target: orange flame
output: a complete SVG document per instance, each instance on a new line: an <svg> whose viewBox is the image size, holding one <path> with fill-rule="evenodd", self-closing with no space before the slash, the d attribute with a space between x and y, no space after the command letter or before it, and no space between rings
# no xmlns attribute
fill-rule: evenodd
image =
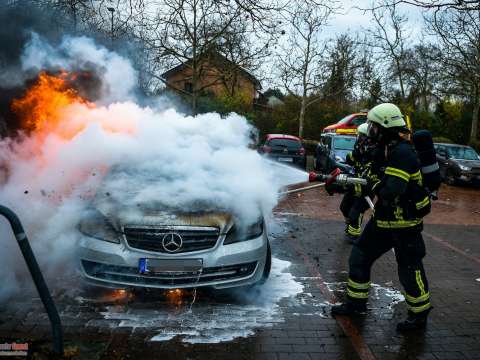
<svg viewBox="0 0 480 360"><path fill-rule="evenodd" d="M81 97L76 90L69 86L68 80L75 79L68 73L64 71L57 75L50 75L44 72L40 73L38 79L33 86L31 86L23 97L13 100L12 105L12 109L20 119L23 128L37 132L48 132L56 128L62 120L62 114L66 107L76 103L92 106L94 105ZM72 134L63 134L70 138Z"/></svg>
<svg viewBox="0 0 480 360"><path fill-rule="evenodd" d="M173 290L168 290L166 293L166 298L168 303L175 306L181 306L184 301L184 299L187 294L187 292L181 289L171 289Z"/></svg>

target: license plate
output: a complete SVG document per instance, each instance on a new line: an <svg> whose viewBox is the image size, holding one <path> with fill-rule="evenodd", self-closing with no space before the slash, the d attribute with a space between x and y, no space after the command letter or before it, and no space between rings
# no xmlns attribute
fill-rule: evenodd
<svg viewBox="0 0 480 360"><path fill-rule="evenodd" d="M280 157L279 156L278 160L284 162L293 162L293 158L283 157L284 158Z"/></svg>
<svg viewBox="0 0 480 360"><path fill-rule="evenodd" d="M203 266L203 259L157 259L141 258L139 261L139 274L150 274L170 272L172 273L195 272L200 272Z"/></svg>

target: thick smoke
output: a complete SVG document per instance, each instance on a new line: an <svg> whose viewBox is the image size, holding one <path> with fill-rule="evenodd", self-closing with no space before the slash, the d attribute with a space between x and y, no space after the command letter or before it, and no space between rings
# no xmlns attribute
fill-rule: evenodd
<svg viewBox="0 0 480 360"><path fill-rule="evenodd" d="M21 65L21 55L24 50L24 46L29 40L33 31L52 41L56 41L60 32L57 26L59 17L54 18L52 13L48 13L38 6L35 2L25 0L21 0L11 4L2 4L0 11L0 44L0 88L9 88L22 85L25 79L28 74L20 71Z"/></svg>
<svg viewBox="0 0 480 360"><path fill-rule="evenodd" d="M123 61L113 53L106 52L105 56L112 56L116 59L104 59L116 68L105 68L105 61L101 61L97 64L85 62L89 55L84 53L87 47L82 45L77 46L65 44L61 44L63 35L71 33L80 32L94 38L96 42L107 43L111 46L110 37L100 32L96 32L92 29L80 26L75 29L73 18L64 7L31 0L17 0L8 2L0 7L0 65L0 136L13 135L20 128L20 121L11 110L9 105L12 98L20 96L28 85L37 77L36 69L53 63L44 57L47 53L55 57L54 63L61 65L66 61L76 62L77 70L87 72L94 76L101 75L106 77L115 76L124 76L122 86L117 89L105 89L105 82L101 84L104 88L100 89L95 88L95 82L88 81L89 88L83 94L90 100L97 100L99 96L98 92L109 90L111 96L108 100L113 100L126 94L135 77L130 74L120 71L121 64L115 63L115 60ZM120 35L116 40L114 45L121 53L138 54L138 44L134 41L128 41ZM49 40L50 48L44 48L45 43L40 46L35 46L35 37ZM26 42L30 42L30 53L25 52ZM104 49L92 46L91 51L104 51ZM54 72L59 70L51 67L50 71ZM84 37L85 42L93 41ZM57 53L53 54L52 45ZM80 48L80 53L73 54ZM36 34L32 40L32 33Z"/></svg>
<svg viewBox="0 0 480 360"><path fill-rule="evenodd" d="M71 72L80 69L100 70L102 85L96 104L74 103L63 110L61 122L47 132L35 132L12 139L0 139L0 196L2 203L17 212L22 220L43 269L50 273L74 270L73 254L78 234L76 227L86 208L108 196L121 207L117 211L133 212L138 204L161 204L167 209L173 208L186 210L217 209L228 210L242 223L252 223L262 214L268 216L277 201L279 188L289 183L306 181L305 173L285 167L280 169L262 158L249 147L254 130L243 117L233 114L224 118L213 113L191 117L179 113L171 106L168 110L140 106L133 95L137 75L128 60L95 44L93 39L66 37L55 47L33 33L21 56L21 72L64 69ZM4 221L0 226L3 235L0 256L0 272L2 276L1 300L16 290L21 281L21 270L25 267L13 238Z"/></svg>
<svg viewBox="0 0 480 360"><path fill-rule="evenodd" d="M49 44L41 37L36 33L32 33L31 40L28 42L24 52L21 57L22 68L24 72L37 72L44 69L66 69L78 71L88 71L102 78L102 84L101 93L96 94L102 104L108 104L115 101L133 99L133 95L136 84L136 75L129 61L121 56L102 47L97 47L92 39L85 37L65 37L58 46L54 47Z"/></svg>

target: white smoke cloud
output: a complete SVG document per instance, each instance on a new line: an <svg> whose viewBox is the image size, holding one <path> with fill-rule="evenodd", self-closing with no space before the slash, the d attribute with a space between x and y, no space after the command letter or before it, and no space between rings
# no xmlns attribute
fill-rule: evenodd
<svg viewBox="0 0 480 360"><path fill-rule="evenodd" d="M1 202L15 210L23 221L35 252L43 269L48 271L73 270L72 256L78 234L76 227L84 210L92 201L93 195L100 189L111 194L127 211L136 204L157 201L169 207L184 208L200 202L231 211L241 222L252 222L262 213L268 216L278 199L278 189L289 183L305 181L307 177L304 172L286 167L281 168L268 162L248 147L255 129L241 116L232 114L224 118L212 112L194 117L181 114L173 108L166 110L138 106L132 94L136 80L133 68L128 60L97 45L91 39L67 37L57 48L50 45L34 34L22 57L23 69L36 69L62 68L68 70L77 69L88 63L104 70L105 93L95 106L75 104L65 109L59 126L47 134L34 134L14 140L4 139L0 141L0 162L8 175L0 189ZM16 278L24 266L12 237L4 240L9 244L0 253L0 272L5 280L0 291L0 301L17 289ZM130 171L104 177L111 169L119 166ZM73 132L75 136L66 139L62 134ZM1 228L2 234L9 234L3 222Z"/></svg>

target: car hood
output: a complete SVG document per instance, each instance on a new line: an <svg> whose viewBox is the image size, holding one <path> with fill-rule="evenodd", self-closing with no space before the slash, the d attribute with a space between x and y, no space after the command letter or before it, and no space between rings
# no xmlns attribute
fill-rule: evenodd
<svg viewBox="0 0 480 360"><path fill-rule="evenodd" d="M480 167L480 160L472 160L454 159L452 158L451 160L456 163L460 165L462 165L470 167Z"/></svg>
<svg viewBox="0 0 480 360"><path fill-rule="evenodd" d="M210 209L200 210L189 210L169 209L159 203L143 204L136 204L136 206L126 206L115 202L114 200L104 197L95 199L93 206L103 215L107 218L116 229L120 231L122 227L127 225L148 226L205 226L218 228L222 234L227 233L234 224L234 220L232 215L226 211Z"/></svg>

